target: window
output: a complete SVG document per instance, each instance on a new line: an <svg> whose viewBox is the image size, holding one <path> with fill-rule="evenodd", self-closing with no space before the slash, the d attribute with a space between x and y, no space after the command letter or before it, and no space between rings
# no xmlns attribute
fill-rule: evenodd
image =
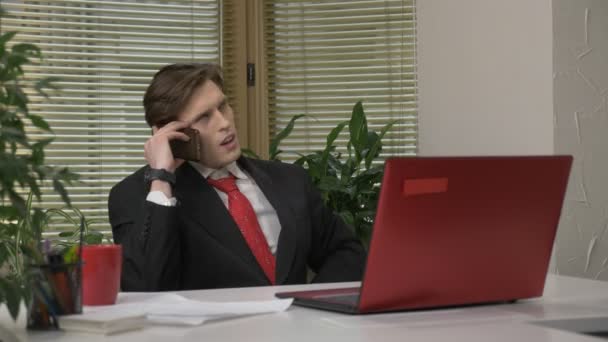
<svg viewBox="0 0 608 342"><path fill-rule="evenodd" d="M176 62L221 62L224 66L227 93L237 115L237 125L241 142L259 152L267 151L269 137L284 127L293 115L303 113L314 116L317 120L299 120L292 135L281 145L284 150L303 153L323 147L326 135L337 123L348 119L355 101L362 99L371 129L378 130L393 118L401 121L385 136L383 155L415 155L417 135L415 16L415 0L295 1L279 0L181 0L114 1L74 0L48 1L2 0L2 6L13 16L2 20L0 30L18 30L17 41L35 43L42 49L45 57L43 62L30 68L26 74L37 77L56 76L62 91L49 100L30 94L31 110L48 121L55 132L55 140L46 150L47 163L68 167L81 175L81 182L69 188L73 205L83 211L87 218L99 222L92 226L109 234L107 219L107 196L112 186L144 164L143 145L151 133L143 119L142 96L153 74L163 65ZM63 204L50 185L43 188L43 206L62 208ZM255 66L255 85L247 86L247 62ZM45 138L45 134L32 129L29 134L34 138ZM65 228L58 224L57 231Z"/></svg>
<svg viewBox="0 0 608 342"><path fill-rule="evenodd" d="M26 74L36 76L56 76L62 80L56 84L63 90L49 100L29 94L32 112L43 116L54 130L55 140L46 150L46 163L65 166L81 175L81 182L69 188L70 197L75 207L83 211L87 218L99 221L92 227L110 233L107 218L107 199L110 187L146 163L143 157L143 144L150 134L150 129L143 120L142 96L153 74L163 65L174 62L203 61L220 62L220 5L218 0L176 1L20 1L2 0L2 6L12 17L2 19L1 31L18 31L17 40L36 44L42 49L45 59L41 64L31 68ZM49 185L43 188L43 203L45 207L61 207L65 204ZM45 134L33 130L28 133L33 138L45 138Z"/></svg>
<svg viewBox="0 0 608 342"><path fill-rule="evenodd" d="M266 1L264 7L265 51L269 122L271 135L283 128L294 115L302 113L313 116L315 120L299 120L289 138L283 141L282 149L286 151L305 152L323 149L328 132L339 123L349 119L354 105L357 101L362 100L370 128L378 131L390 120L399 120L384 140L383 156L412 155L416 153L417 141L417 101L415 7L414 1L393 0L341 1L300 1ZM281 159L292 160L298 157L294 154L284 154ZM344 137L337 144L346 148L346 141Z"/></svg>

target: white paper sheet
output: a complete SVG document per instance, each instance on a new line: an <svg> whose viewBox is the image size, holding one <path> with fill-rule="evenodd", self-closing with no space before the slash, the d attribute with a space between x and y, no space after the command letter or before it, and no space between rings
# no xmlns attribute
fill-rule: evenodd
<svg viewBox="0 0 608 342"><path fill-rule="evenodd" d="M145 315L148 324L189 325L199 325L210 319L224 319L232 317L279 312L287 310L292 303L292 299L277 299L261 301L221 302L204 302L185 298L181 295L170 293L159 294L121 293L115 305L103 306L84 306L84 314L103 311L109 315L123 316L127 313L134 315Z"/></svg>

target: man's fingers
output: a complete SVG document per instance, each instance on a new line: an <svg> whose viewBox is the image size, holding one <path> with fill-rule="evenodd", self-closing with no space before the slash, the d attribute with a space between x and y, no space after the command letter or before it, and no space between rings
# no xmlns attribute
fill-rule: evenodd
<svg viewBox="0 0 608 342"><path fill-rule="evenodd" d="M158 133L171 132L183 129L189 126L189 123L181 121L172 121L156 131L155 134Z"/></svg>
<svg viewBox="0 0 608 342"><path fill-rule="evenodd" d="M165 134L168 140L172 140L176 139L184 141L189 141L190 139L190 137L184 133L182 132L176 131L172 131L174 132L169 132Z"/></svg>

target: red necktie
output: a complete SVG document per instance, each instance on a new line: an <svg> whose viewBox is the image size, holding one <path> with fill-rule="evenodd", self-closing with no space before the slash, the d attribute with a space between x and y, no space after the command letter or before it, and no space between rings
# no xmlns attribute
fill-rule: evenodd
<svg viewBox="0 0 608 342"><path fill-rule="evenodd" d="M241 193L236 184L234 174L225 178L215 179L207 178L208 183L228 195L228 205L230 213L236 223L253 254L269 280L274 286L275 282L275 258L271 252L266 239L260 227L257 217L249 200Z"/></svg>

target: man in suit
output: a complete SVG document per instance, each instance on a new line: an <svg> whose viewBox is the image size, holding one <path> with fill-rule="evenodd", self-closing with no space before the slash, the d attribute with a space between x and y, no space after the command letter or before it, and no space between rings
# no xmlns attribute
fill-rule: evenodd
<svg viewBox="0 0 608 342"><path fill-rule="evenodd" d="M314 273L313 283L361 280L365 256L364 249L349 227L334 213L324 205L320 195L303 169L295 165L251 159L242 156L234 122L234 114L223 92L223 81L220 68L213 64L175 64L164 67L155 75L144 96L145 118L154 133L143 146L147 165L124 179L112 188L109 198L109 216L115 242L123 246L123 264L121 287L123 291L156 291L293 284L306 283L309 267ZM196 129L201 140L200 159L197 163L174 158L169 142L173 140L189 141L189 137L181 131L187 127ZM230 189L221 186L231 183Z"/></svg>

